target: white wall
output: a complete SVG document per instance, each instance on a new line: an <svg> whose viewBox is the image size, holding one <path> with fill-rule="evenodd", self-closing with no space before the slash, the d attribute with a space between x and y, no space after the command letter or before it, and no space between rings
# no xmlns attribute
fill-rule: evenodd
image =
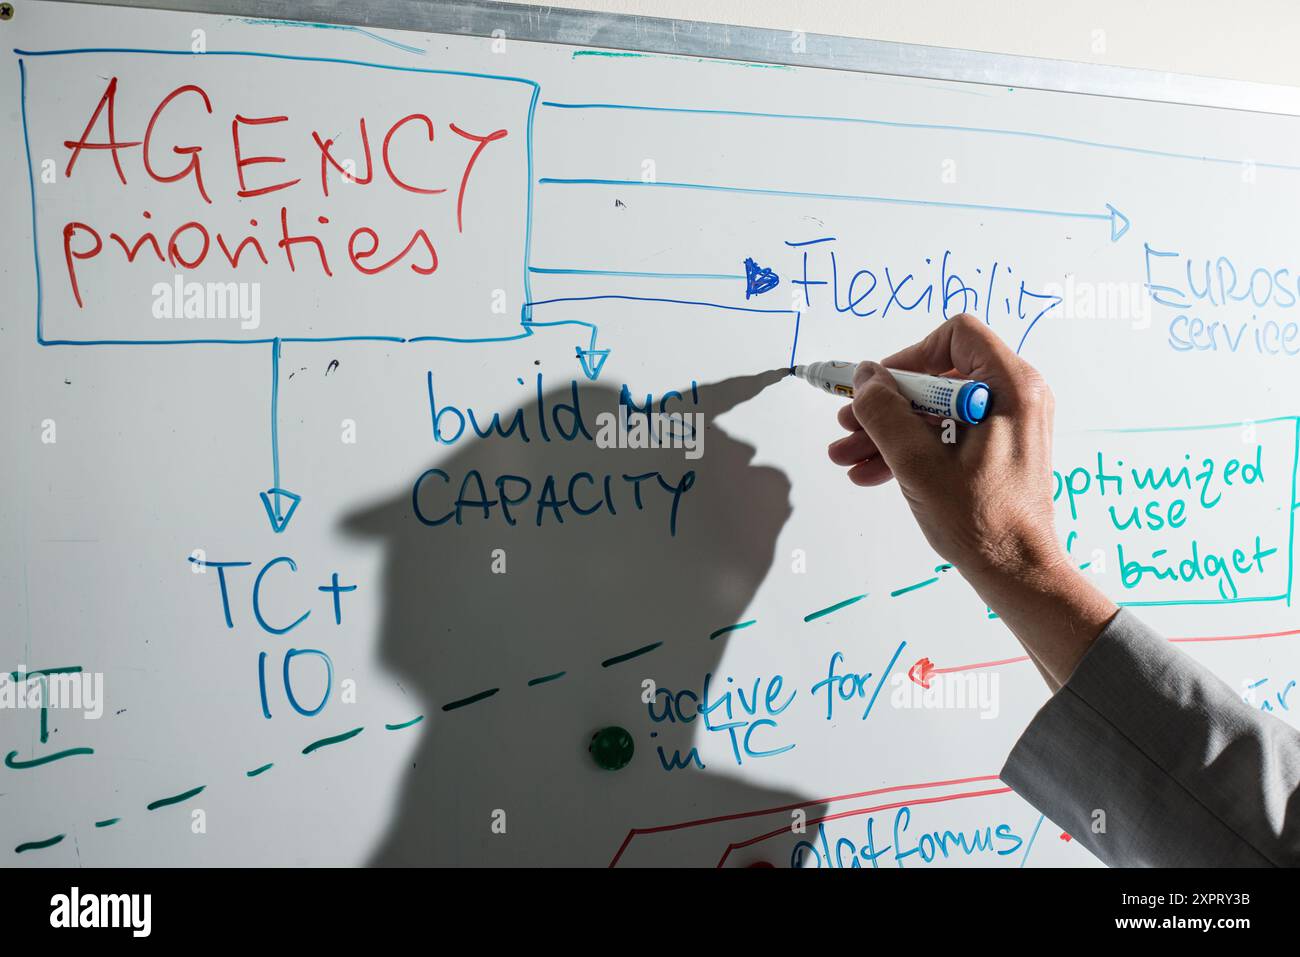
<svg viewBox="0 0 1300 957"><path fill-rule="evenodd" d="M1069 4L1056 0L566 0L558 5L521 0L539 6L553 6L811 32L1061 59L1300 86L1300 60L1293 41L1300 26L1300 5L1291 0L1250 0L1236 3L1219 0L1094 0Z"/></svg>

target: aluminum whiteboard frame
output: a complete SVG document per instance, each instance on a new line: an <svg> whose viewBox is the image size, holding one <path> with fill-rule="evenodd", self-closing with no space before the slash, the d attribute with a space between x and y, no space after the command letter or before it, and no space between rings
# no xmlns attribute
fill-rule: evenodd
<svg viewBox="0 0 1300 957"><path fill-rule="evenodd" d="M794 53L789 31L474 0L167 0L64 0L68 2L256 18L292 20L487 38L500 29L508 39L627 51L682 55L982 84L1300 117L1300 87L1295 87L1084 63L808 33L804 35L805 52ZM16 21L28 5L42 0L13 0Z"/></svg>

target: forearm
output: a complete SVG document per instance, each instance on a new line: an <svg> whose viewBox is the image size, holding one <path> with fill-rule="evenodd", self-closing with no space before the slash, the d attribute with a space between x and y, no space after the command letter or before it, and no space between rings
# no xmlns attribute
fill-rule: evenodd
<svg viewBox="0 0 1300 957"><path fill-rule="evenodd" d="M1004 622L1020 642L1054 691L1066 682L1097 636L1118 611L1118 607L1085 577L1062 550L1049 544L1018 543L1013 556L996 561L978 560L957 567L993 612Z"/></svg>

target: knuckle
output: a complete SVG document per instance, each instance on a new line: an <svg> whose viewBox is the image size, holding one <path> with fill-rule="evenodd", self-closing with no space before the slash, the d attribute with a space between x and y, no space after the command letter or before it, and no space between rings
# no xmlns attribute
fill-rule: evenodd
<svg viewBox="0 0 1300 957"><path fill-rule="evenodd" d="M1019 378L1018 387L1022 397L1027 403L1049 408L1054 406L1054 398L1045 378L1033 367L1026 365Z"/></svg>

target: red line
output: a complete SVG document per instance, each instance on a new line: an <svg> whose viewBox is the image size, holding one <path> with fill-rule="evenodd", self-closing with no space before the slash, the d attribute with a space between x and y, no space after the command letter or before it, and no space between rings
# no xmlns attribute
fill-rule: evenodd
<svg viewBox="0 0 1300 957"><path fill-rule="evenodd" d="M630 829L608 866L615 868L634 837L793 810L815 804L847 800L904 790L938 787L999 779L997 775L988 775L952 780L895 786L798 802L782 806L651 827ZM1182 643L1257 640L1282 637L1300 636L1300 628L1283 631L1237 635L1168 638L1171 643ZM840 814L820 819L812 823L913 804L931 803L965 797L1004 793L1010 788L925 799ZM1014 664L1030 660L1027 655L1012 658L932 669L931 674L953 673ZM784 828L739 845L730 845L722 860L733 850L789 830Z"/></svg>
<svg viewBox="0 0 1300 957"><path fill-rule="evenodd" d="M1030 660L1028 656L1021 656L1007 659L941 668L932 668L928 673L933 674L951 673L1017 663Z"/></svg>
<svg viewBox="0 0 1300 957"><path fill-rule="evenodd" d="M609 867L615 867L628 846L635 836L658 833L788 811L816 804L826 804L899 791L939 787L987 781L998 780L998 775L985 775L957 779L893 786L821 798L809 799L781 806L651 827L634 828L630 830L610 863Z"/></svg>
<svg viewBox="0 0 1300 957"><path fill-rule="evenodd" d="M1009 787L969 792L899 802L843 812L808 821L807 824L817 824L886 810L925 804L939 803L967 798L1009 793L1013 790ZM716 866L722 868L731 852L780 835L791 833L789 825L742 842L729 844Z"/></svg>
<svg viewBox="0 0 1300 957"><path fill-rule="evenodd" d="M1300 629L1252 634L1193 637L1176 637L1166 639L1171 643L1220 642L1247 640L1257 640L1300 635ZM930 669L929 674L951 673L988 668L1018 663L1030 660L1028 655L1006 659L940 668Z"/></svg>
<svg viewBox="0 0 1300 957"><path fill-rule="evenodd" d="M1300 629L1266 633L1224 636L1188 637L1172 638L1167 640L1173 643L1196 642L1231 641L1274 638L1300 635Z"/></svg>

